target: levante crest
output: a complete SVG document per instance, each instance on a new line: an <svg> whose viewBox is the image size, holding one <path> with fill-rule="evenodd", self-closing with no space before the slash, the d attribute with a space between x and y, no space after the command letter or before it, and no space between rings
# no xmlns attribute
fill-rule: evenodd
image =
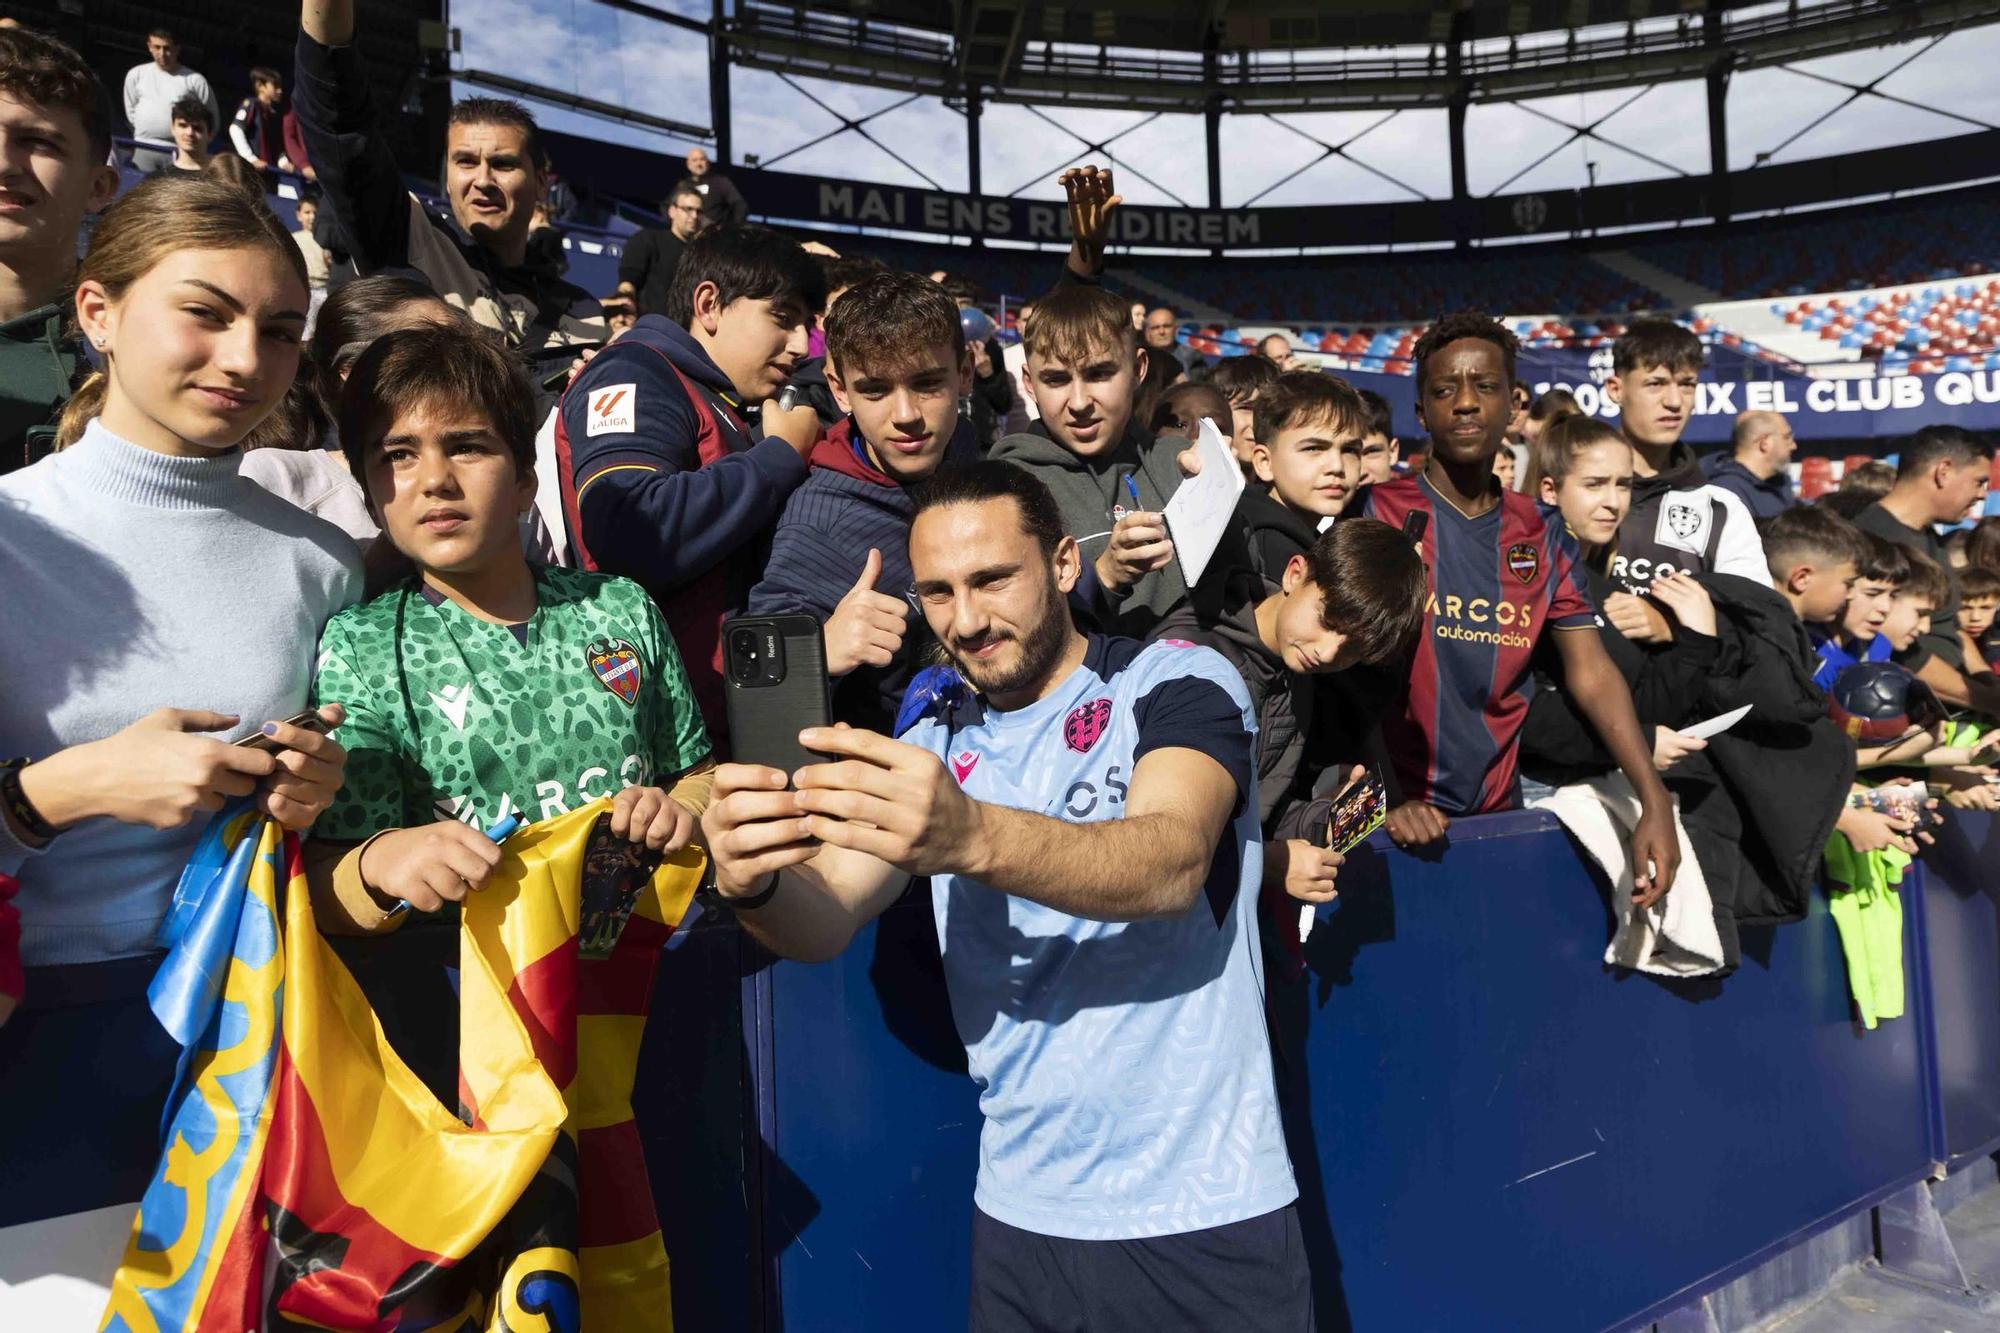
<svg viewBox="0 0 2000 1333"><path fill-rule="evenodd" d="M634 704L642 682L642 665L636 650L631 643L623 639L613 639L606 641L593 641L586 649L586 658L591 670L605 687L628 706Z"/></svg>

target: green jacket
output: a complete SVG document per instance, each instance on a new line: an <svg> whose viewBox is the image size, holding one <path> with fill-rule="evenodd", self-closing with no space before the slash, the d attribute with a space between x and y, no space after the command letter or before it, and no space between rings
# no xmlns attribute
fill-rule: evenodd
<svg viewBox="0 0 2000 1333"><path fill-rule="evenodd" d="M42 307L0 324L0 474L12 472L53 452L57 419L82 375L90 370L77 338L65 334L66 305L58 303Z"/></svg>

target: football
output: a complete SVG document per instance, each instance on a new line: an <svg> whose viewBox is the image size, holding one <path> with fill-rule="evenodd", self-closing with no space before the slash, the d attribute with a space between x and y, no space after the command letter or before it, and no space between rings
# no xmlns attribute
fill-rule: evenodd
<svg viewBox="0 0 2000 1333"><path fill-rule="evenodd" d="M1828 694L1828 713L1853 740L1876 744L1897 740L1914 725L1929 725L1942 717L1942 710L1931 690L1901 665L1886 661L1853 664L1840 672Z"/></svg>

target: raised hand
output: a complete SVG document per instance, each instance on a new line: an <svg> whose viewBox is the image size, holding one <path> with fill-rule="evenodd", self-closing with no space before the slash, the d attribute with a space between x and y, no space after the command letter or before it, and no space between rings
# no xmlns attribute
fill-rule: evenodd
<svg viewBox="0 0 2000 1333"><path fill-rule="evenodd" d="M883 567L879 549L870 548L860 576L823 627L830 676L843 677L861 665L888 666L901 647L907 630L908 606L901 598L875 590Z"/></svg>
<svg viewBox="0 0 2000 1333"><path fill-rule="evenodd" d="M1067 265L1082 276L1094 275L1102 268L1105 244L1109 236L1111 215L1123 199L1115 191L1111 169L1086 166L1063 171L1060 179L1068 198L1069 219L1072 232L1072 246Z"/></svg>

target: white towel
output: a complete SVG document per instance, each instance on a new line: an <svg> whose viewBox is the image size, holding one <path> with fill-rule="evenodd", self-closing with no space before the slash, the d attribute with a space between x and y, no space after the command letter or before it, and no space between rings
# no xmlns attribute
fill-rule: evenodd
<svg viewBox="0 0 2000 1333"><path fill-rule="evenodd" d="M1617 924L1603 960L1608 964L1662 976L1694 976L1715 972L1723 966L1722 948L1713 918L1712 899L1677 809L1673 819L1682 859L1667 897L1649 909L1633 909L1634 875L1628 842L1641 814L1641 804L1625 775L1615 772L1607 776L1558 788L1549 796L1529 802L1529 807L1551 811L1606 873L1613 886L1613 909Z"/></svg>

